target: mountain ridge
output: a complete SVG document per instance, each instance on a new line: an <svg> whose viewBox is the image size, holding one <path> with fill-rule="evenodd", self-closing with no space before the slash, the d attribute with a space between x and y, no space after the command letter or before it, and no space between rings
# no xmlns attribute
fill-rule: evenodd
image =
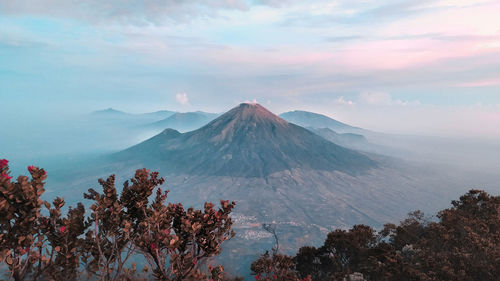
<svg viewBox="0 0 500 281"><path fill-rule="evenodd" d="M173 130L165 130L161 133L143 142L116 154L114 156L121 159L134 159L172 172L205 175L249 177L265 177L275 172L294 169L337 171L349 174L356 174L377 166L376 162L364 154L337 145L300 126L290 123L257 104L242 103L199 129L185 133L180 133Z"/></svg>
<svg viewBox="0 0 500 281"><path fill-rule="evenodd" d="M198 111L195 112L177 112L163 119L154 122L147 125L147 127L155 128L159 128L163 129L170 128L180 131L189 131L200 128L208 123L219 115L214 113L209 113Z"/></svg>
<svg viewBox="0 0 500 281"><path fill-rule="evenodd" d="M360 133L363 129L349 125L334 119L322 114L307 111L297 110L282 113L279 116L287 121L298 125L303 127L324 128L328 128L338 133Z"/></svg>

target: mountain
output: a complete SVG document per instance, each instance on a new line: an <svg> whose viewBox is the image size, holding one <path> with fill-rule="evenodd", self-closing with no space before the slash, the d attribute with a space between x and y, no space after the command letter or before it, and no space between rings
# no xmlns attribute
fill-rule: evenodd
<svg viewBox="0 0 500 281"><path fill-rule="evenodd" d="M302 127L290 123L275 115L260 105L243 103L229 111L200 129L182 134L170 128L153 137L116 155L117 158L141 160L170 172L200 175L244 177L254 177L261 178L277 172L295 169L329 171L340 171L347 174L357 174L377 166L376 162L363 154L337 145L321 137Z"/></svg>
<svg viewBox="0 0 500 281"><path fill-rule="evenodd" d="M89 115L96 118L102 118L106 119L118 118L134 120L139 120L152 122L167 118L171 116L177 112L166 110L160 110L158 111L139 114L135 114L129 113L111 108L106 108L108 109L94 111Z"/></svg>
<svg viewBox="0 0 500 281"><path fill-rule="evenodd" d="M228 268L234 269L235 273L247 276L250 263L262 253L273 247L273 236L261 228L263 223L275 225L280 244L280 249L283 253L292 254L302 245L316 245L324 240L325 235L333 229L350 227L355 224L366 224L379 229L386 222L401 220L411 211L419 209L429 213L448 205L450 200L470 187L471 181L466 175L458 179L442 170L426 165L418 165L388 157L361 152L340 146L302 127L288 122L256 104L241 104L199 129L185 133L169 129L125 150L68 169L68 175L57 184L53 183L51 191L68 199L68 204L80 200L81 192L89 187L95 187L97 178L115 173L119 183L134 174L135 169L144 168L159 172L166 180L170 202L182 202L185 206L202 207L204 201L217 202L222 199L235 200L237 204L232 215L236 237L225 244L220 261ZM355 135L346 135L355 139L362 138ZM122 138L127 139L134 136L130 134Z"/></svg>
<svg viewBox="0 0 500 281"><path fill-rule="evenodd" d="M165 129L169 128L181 131L191 131L199 128L208 123L220 115L217 114L198 111L197 112L175 113L168 117L159 121L149 124L148 127L152 128L161 129Z"/></svg>
<svg viewBox="0 0 500 281"><path fill-rule="evenodd" d="M286 112L281 114L280 113L280 117L290 122L304 127L323 128L328 128L338 133L359 133L363 130L360 128L351 126L347 124L340 122L329 117L321 114L311 112L295 110L295 111Z"/></svg>
<svg viewBox="0 0 500 281"><path fill-rule="evenodd" d="M124 118L132 116L132 114L117 110L116 110L112 108L106 108L108 109L94 111L90 114L93 116L99 117L116 118Z"/></svg>
<svg viewBox="0 0 500 281"><path fill-rule="evenodd" d="M71 150L77 153L88 151L96 152L97 151L114 151L123 149L129 147L154 135L161 131L160 129L152 130L145 127L147 125L165 118L175 113L174 111L162 110L154 112L135 114L121 111L111 108L95 111L88 114L80 115L72 121L72 126L65 130L72 131L65 139L74 138L71 142Z"/></svg>
<svg viewBox="0 0 500 281"><path fill-rule="evenodd" d="M407 145L408 141L401 137L396 135L382 133L348 125L324 115L316 113L297 110L283 113L279 116L292 123L305 127L328 140L351 149L394 157L410 159L407 155L413 153L413 147Z"/></svg>
<svg viewBox="0 0 500 281"><path fill-rule="evenodd" d="M316 128L308 127L307 129L311 130L311 131L320 136L332 142L342 146L351 148L358 147L360 145L364 145L368 144L367 140L364 136L360 134L348 133L338 133L328 128Z"/></svg>
<svg viewBox="0 0 500 281"><path fill-rule="evenodd" d="M140 115L142 116L157 119L157 120L167 118L171 116L177 112L166 110L161 110L159 111L152 112L148 113L144 113Z"/></svg>
<svg viewBox="0 0 500 281"><path fill-rule="evenodd" d="M149 124L172 116L175 112L167 110L162 110L154 112L139 114L134 114L121 111L111 108L107 108L109 109L95 111L87 116L82 116L89 121L105 122L104 123L110 122L114 125L118 125L123 127L127 127L136 126L144 127L145 124Z"/></svg>

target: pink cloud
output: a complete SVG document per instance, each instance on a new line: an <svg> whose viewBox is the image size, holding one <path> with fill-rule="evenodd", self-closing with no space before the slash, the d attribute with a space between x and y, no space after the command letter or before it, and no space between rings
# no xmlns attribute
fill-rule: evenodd
<svg viewBox="0 0 500 281"><path fill-rule="evenodd" d="M189 103L189 99L187 93L183 92L179 93L176 93L175 97L177 102L182 105L188 105Z"/></svg>
<svg viewBox="0 0 500 281"><path fill-rule="evenodd" d="M458 86L463 87L479 87L496 86L500 86L500 77L496 78L481 80L474 81L463 83L458 84Z"/></svg>
<svg viewBox="0 0 500 281"><path fill-rule="evenodd" d="M254 48L234 47L222 48L211 52L200 60L215 64L238 65L260 69L267 69L271 66L276 68L313 67L319 71L327 73L341 69L345 71L351 70L355 71L374 70L392 70L412 68L428 65L444 60L454 59L485 55L494 52L500 51L500 46L491 45L492 40L476 38L457 40L444 40L437 38L426 38L422 39L389 40L381 39L364 42L356 42L333 48L326 46L307 47L295 46L279 46L274 50L267 50Z"/></svg>

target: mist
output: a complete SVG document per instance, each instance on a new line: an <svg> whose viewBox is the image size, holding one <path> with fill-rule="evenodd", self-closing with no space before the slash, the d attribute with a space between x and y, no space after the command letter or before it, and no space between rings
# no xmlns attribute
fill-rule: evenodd
<svg viewBox="0 0 500 281"><path fill-rule="evenodd" d="M151 127L151 124L163 119L170 114L132 114L118 111L108 112L103 110L91 112L63 113L55 111L40 113L36 112L8 115L0 120L4 133L0 139L0 144L2 157L10 160L14 174L25 174L27 165L37 165L46 168L51 175L51 170L69 169L73 163L80 163L86 159L95 159L120 151L137 144L161 132L165 128ZM369 145L354 147L367 152L387 156L429 167L433 167L451 175L465 175L479 187L492 191L499 191L500 187L495 184L500 166L500 143L495 139L469 136L465 137L454 137L410 135L381 133L369 128L363 128ZM172 129L184 131L182 127ZM78 169L86 169L80 165Z"/></svg>

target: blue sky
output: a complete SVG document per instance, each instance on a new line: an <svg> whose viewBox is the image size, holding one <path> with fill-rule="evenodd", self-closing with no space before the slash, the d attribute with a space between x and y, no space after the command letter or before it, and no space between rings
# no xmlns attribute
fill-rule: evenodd
<svg viewBox="0 0 500 281"><path fill-rule="evenodd" d="M163 109L187 111L198 110L221 112L245 100L256 100L277 113L293 109L316 111L355 125L388 132L442 135L500 137L500 2L483 0L412 0L279 1L211 0L189 1L160 0L142 1L135 0L85 1L49 0L0 0L0 94L3 110L11 116L46 114L53 112L67 113L84 112L110 107L132 112L145 112Z"/></svg>

